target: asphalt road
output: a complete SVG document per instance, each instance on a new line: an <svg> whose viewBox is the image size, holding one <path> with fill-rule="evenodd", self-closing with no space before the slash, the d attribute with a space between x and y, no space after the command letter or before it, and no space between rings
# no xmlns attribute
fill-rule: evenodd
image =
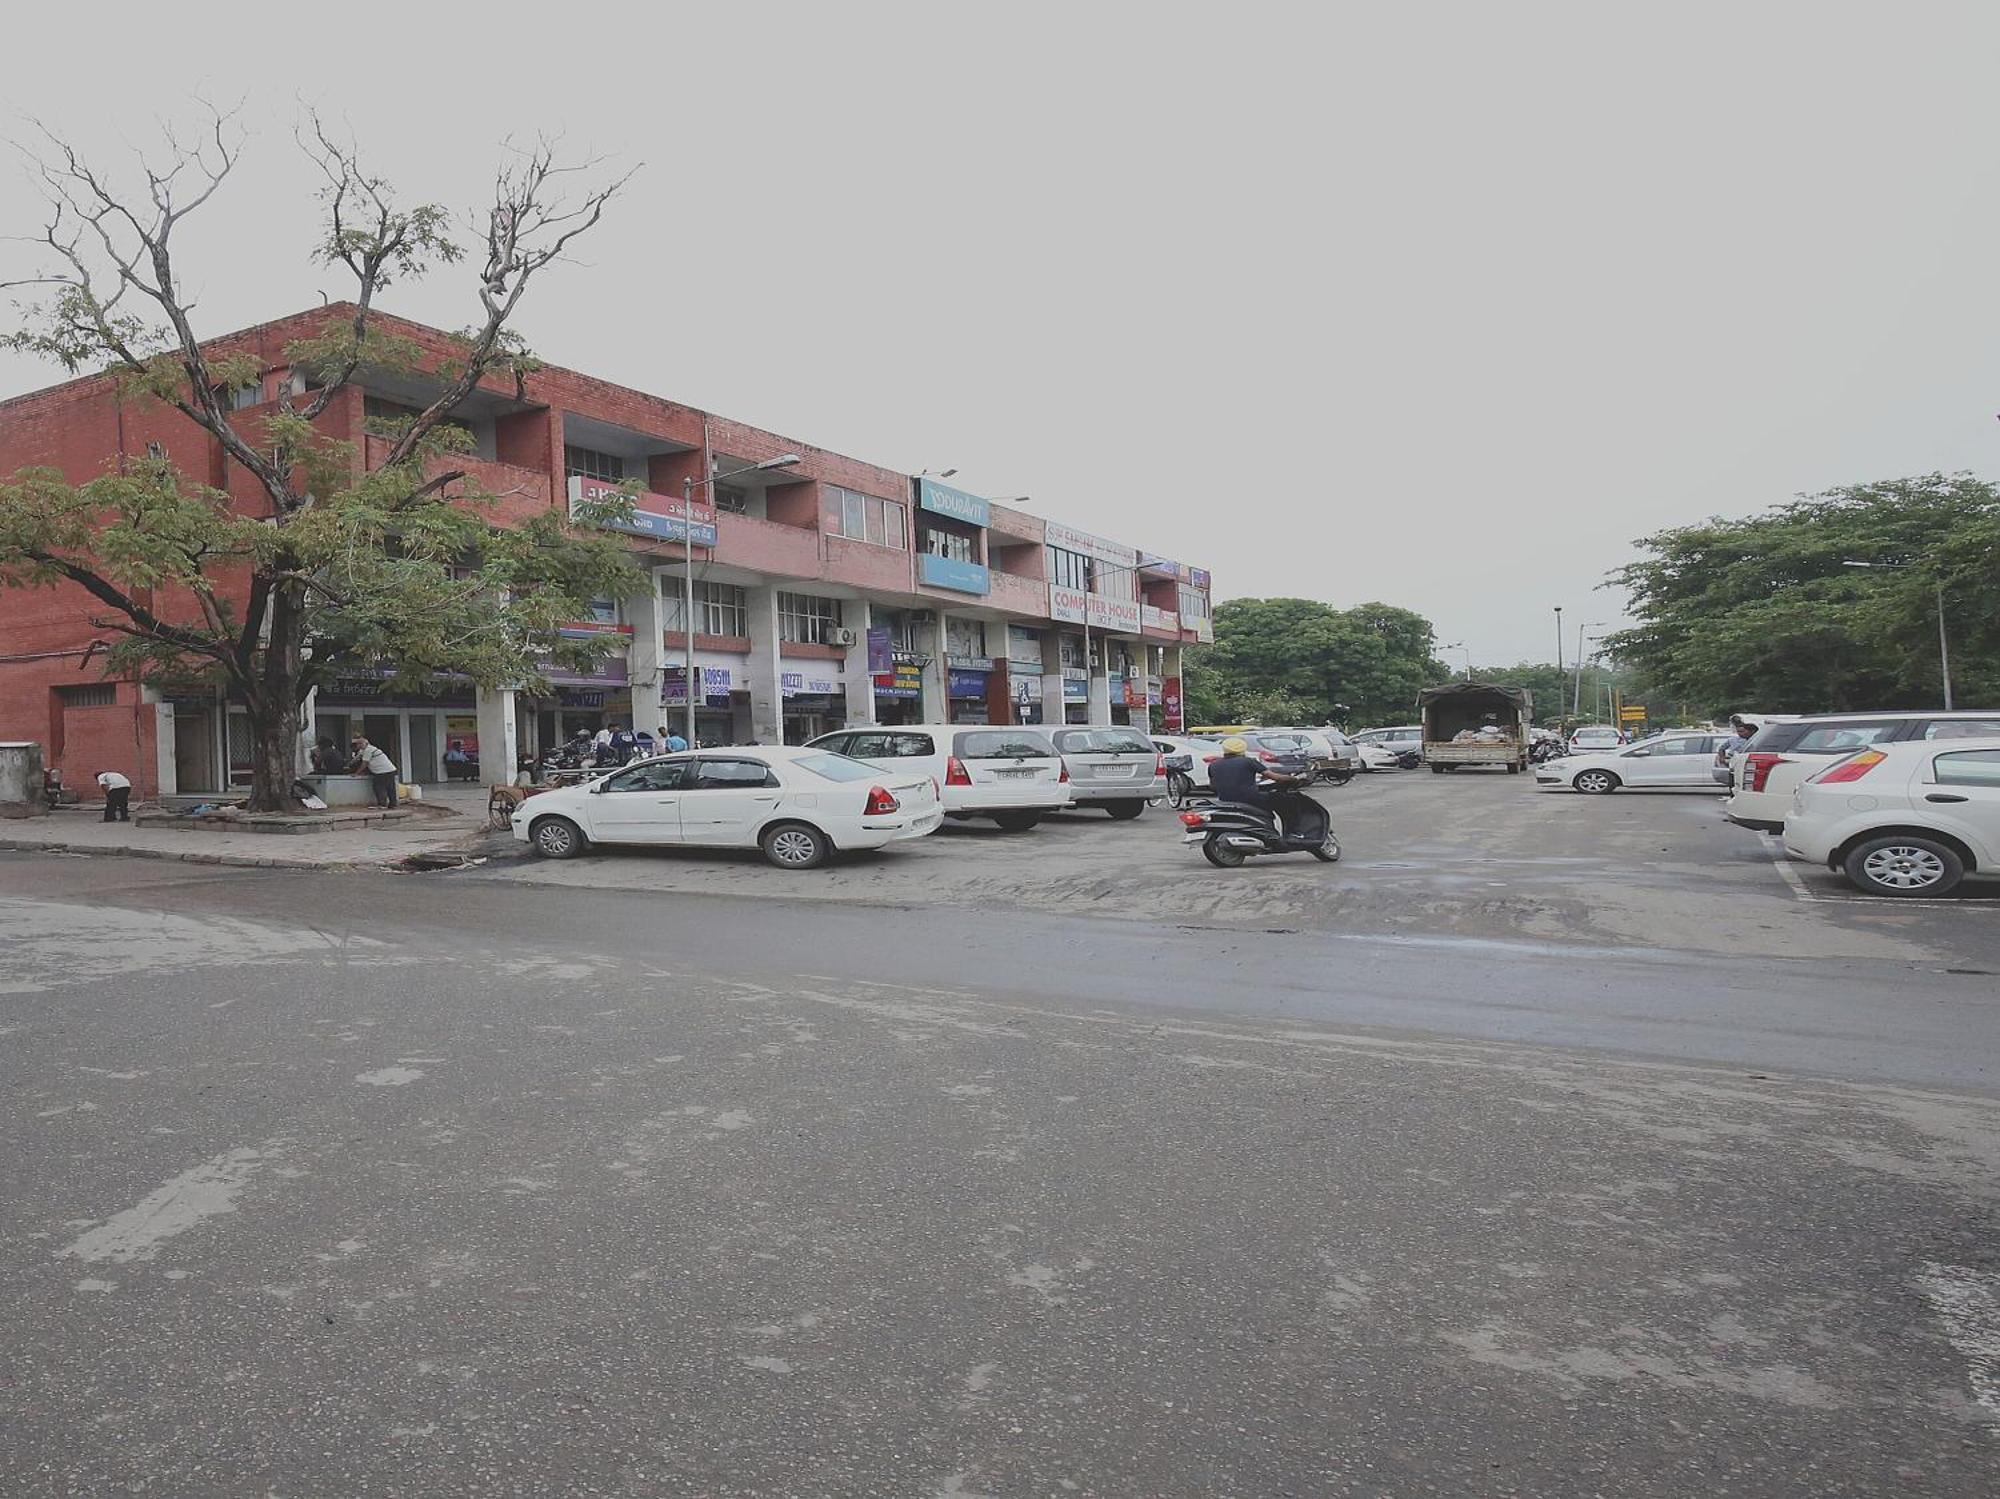
<svg viewBox="0 0 2000 1499"><path fill-rule="evenodd" d="M641 856L432 876L289 874L0 854L0 1492L26 1494L1352 1495L1983 1495L2000 1487L2000 1127L1991 975L1954 973L1990 950L1991 905L1884 912L1790 885L1701 798L1537 798L1518 783L1409 778L1334 792L1349 859L1252 866L1221 906L1161 822L1064 825L1022 839L936 838L910 865L868 860L817 886L727 859ZM1123 870L1151 858L1186 907L1187 921L1132 913ZM1102 899L1049 910L1018 878L1023 858L1056 882L1102 882ZM1648 899L1676 913L1651 932L1621 930ZM1819 935L1817 953L1783 956L1789 921ZM1700 915L1749 906L1752 918L1702 934ZM742 899L749 881L810 899ZM657 889L696 870L709 895ZM882 890L919 870L924 896Z"/></svg>

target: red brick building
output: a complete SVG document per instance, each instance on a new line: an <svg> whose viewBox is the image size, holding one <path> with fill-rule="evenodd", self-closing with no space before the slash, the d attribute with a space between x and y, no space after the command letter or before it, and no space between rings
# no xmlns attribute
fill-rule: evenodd
<svg viewBox="0 0 2000 1499"><path fill-rule="evenodd" d="M607 655L595 674L554 676L546 694L447 687L435 696L394 697L374 678L330 683L307 706L315 733L367 732L416 781L440 779L449 741L523 753L614 719L646 727L684 720L688 695L684 597L692 568L696 729L707 742L795 742L833 727L861 722L1145 722L1149 705L1178 724L1181 643L1209 638L1207 574L1002 504L566 369L547 365L524 382L491 380L453 413L472 433L476 456L452 459L495 496L501 521L568 501L592 484L641 483L633 545L649 561L653 587L636 598L602 601L575 629L603 637ZM140 797L225 791L248 780L248 721L218 693L167 693L139 681L105 679L91 652L102 607L66 584L53 589L0 589L0 740L35 739L75 785L104 767L125 771ZM254 509L264 498L209 434L155 400L123 397L109 378L92 377L0 402L0 476L43 464L77 484L153 451ZM389 444L369 428L427 406L438 386L424 376L363 372L320 419L327 435L356 442L356 463L379 463ZM214 347L251 350L265 367L260 386L238 398L245 431L305 380L287 364L285 348L352 310L335 304L225 336ZM384 316L380 322L444 359L451 347L440 331ZM761 471L751 465L790 454L797 463Z"/></svg>

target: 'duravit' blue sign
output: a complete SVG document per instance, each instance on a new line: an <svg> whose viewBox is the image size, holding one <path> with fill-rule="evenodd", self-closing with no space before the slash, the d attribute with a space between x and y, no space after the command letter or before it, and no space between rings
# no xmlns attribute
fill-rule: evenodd
<svg viewBox="0 0 2000 1499"><path fill-rule="evenodd" d="M918 508L981 527L989 526L990 506L986 499L926 477L918 477Z"/></svg>
<svg viewBox="0 0 2000 1499"><path fill-rule="evenodd" d="M985 595L990 591L988 570L985 566L923 552L919 557L919 579L924 585L972 594Z"/></svg>

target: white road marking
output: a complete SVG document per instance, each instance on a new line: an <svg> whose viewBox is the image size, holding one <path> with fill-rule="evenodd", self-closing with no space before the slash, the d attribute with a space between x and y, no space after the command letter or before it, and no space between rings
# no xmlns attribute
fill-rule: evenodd
<svg viewBox="0 0 2000 1499"><path fill-rule="evenodd" d="M1927 1261L1917 1281L1944 1326L1947 1338L1969 1363L1969 1380L1974 1399L1995 1422L2000 1424L2000 1274Z"/></svg>
<svg viewBox="0 0 2000 1499"><path fill-rule="evenodd" d="M171 1179L135 1205L87 1232L57 1254L91 1263L123 1263L154 1258L164 1243L216 1215L233 1212L236 1198L263 1163L282 1151L284 1142L273 1139L255 1148L241 1146L216 1156Z"/></svg>
<svg viewBox="0 0 2000 1499"><path fill-rule="evenodd" d="M1780 876L1792 890L1797 899L1803 902L1819 902L1821 898L1809 889L1789 858L1780 848L1773 856L1772 862Z"/></svg>

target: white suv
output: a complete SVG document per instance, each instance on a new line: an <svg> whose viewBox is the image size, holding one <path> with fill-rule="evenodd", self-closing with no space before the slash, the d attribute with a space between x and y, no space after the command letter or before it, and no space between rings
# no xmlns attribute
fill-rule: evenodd
<svg viewBox="0 0 2000 1499"><path fill-rule="evenodd" d="M1823 769L1796 789L1784 823L1783 840L1788 856L1842 871L1850 882L1865 893L1904 897L1945 895L1965 877L2000 877L2000 735L1980 738L1936 738L1879 743Z"/></svg>
<svg viewBox="0 0 2000 1499"><path fill-rule="evenodd" d="M1795 789L1817 771L1860 750L1889 743L2000 735L2000 711L1850 713L1768 721L1733 760L1725 813L1731 823L1775 834L1783 829Z"/></svg>
<svg viewBox="0 0 2000 1499"><path fill-rule="evenodd" d="M923 771L939 785L944 816L954 819L990 818L1006 832L1032 830L1045 814L1068 809L1072 802L1068 771L1044 732L1035 728L937 724L916 726L853 728L822 735L809 742L809 747L839 753L889 771Z"/></svg>

